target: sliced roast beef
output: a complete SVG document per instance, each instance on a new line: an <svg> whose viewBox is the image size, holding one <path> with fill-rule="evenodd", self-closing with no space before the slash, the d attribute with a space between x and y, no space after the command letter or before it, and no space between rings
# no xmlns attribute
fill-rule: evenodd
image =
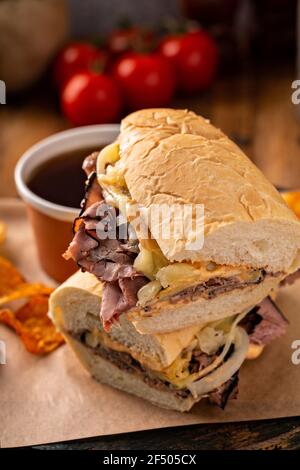
<svg viewBox="0 0 300 470"><path fill-rule="evenodd" d="M234 289L241 289L247 287L247 286L261 283L269 274L262 270L263 271L259 271L258 275L249 280L245 280L241 278L237 275L224 278L220 277L212 278L205 282L200 283L196 285L186 288L170 297L170 303L174 304L178 302L183 300L189 302L196 300L199 295L207 299L211 299L219 295ZM151 310L151 306L147 306L143 309L149 311Z"/></svg>
<svg viewBox="0 0 300 470"><path fill-rule="evenodd" d="M82 208L80 216L74 223L74 237L68 249L64 255L66 259L73 258L82 270L87 271L93 274L104 283L102 304L100 314L105 328L109 329L111 322L123 312L136 304L138 291L148 280L134 269L133 262L138 253L138 244L137 240L120 239L118 232L114 238L110 238L107 234L110 222L114 223L116 215L113 208L109 208L104 202L101 188L97 181L96 166L98 152L94 152L84 160L83 169L88 177L85 190L85 196L81 204ZM105 236L99 236L99 230Z"/></svg>
<svg viewBox="0 0 300 470"><path fill-rule="evenodd" d="M215 359L218 356L214 355L209 355L199 350L197 350L193 352L193 354L191 360L189 364L189 371L191 374L202 370L209 366Z"/></svg>
<svg viewBox="0 0 300 470"><path fill-rule="evenodd" d="M80 224L77 231L64 256L67 259L73 259L77 262L85 257L90 251L98 246L98 241L93 238L94 237L89 236L85 229L84 224Z"/></svg>
<svg viewBox="0 0 300 470"><path fill-rule="evenodd" d="M82 213L89 207L96 202L103 200L102 191L100 186L97 180L96 167L97 159L99 152L93 152L92 154L85 158L84 162L82 167L85 172L87 176L87 179L85 187L85 194L84 198L81 203Z"/></svg>
<svg viewBox="0 0 300 470"><path fill-rule="evenodd" d="M93 274L104 283L103 288L103 296L100 315L105 329L108 330L113 320L117 319L121 313L136 305L137 299L137 293L140 288L148 282L147 278L136 271L133 266L134 260L138 252L137 240L120 239L117 232L116 238L105 238L106 233L108 232L110 220L106 204L103 200L99 200L91 205L87 204L87 207L78 220L74 227L76 232L72 241L65 255L65 259L73 258L81 269L89 272ZM91 200L89 195L87 201Z"/></svg>
<svg viewBox="0 0 300 470"><path fill-rule="evenodd" d="M251 343L262 345L268 344L275 339L285 334L288 322L280 310L270 297L267 297L258 305L253 308L242 320L238 325L241 326L245 329L249 336Z"/></svg>
<svg viewBox="0 0 300 470"><path fill-rule="evenodd" d="M234 375L217 389L209 394L209 401L215 404L221 408L224 409L229 399L236 399L238 392L239 370Z"/></svg>
<svg viewBox="0 0 300 470"><path fill-rule="evenodd" d="M105 328L109 327L114 319L117 319L120 314L125 311L136 305L137 299L137 292L148 281L142 276L137 276L132 279L128 277L119 278L118 281L110 282L105 282L103 291L101 311L101 317Z"/></svg>
<svg viewBox="0 0 300 470"><path fill-rule="evenodd" d="M87 209L95 203L102 201L103 199L102 191L100 186L98 183L96 172L94 171L88 175L88 178L85 185L85 194L83 199L81 203L81 211L80 216Z"/></svg>
<svg viewBox="0 0 300 470"><path fill-rule="evenodd" d="M261 317L261 321L259 322L250 336L250 342L261 345L266 345L275 339L285 334L288 322L282 313L270 297L266 297L255 309L257 314Z"/></svg>
<svg viewBox="0 0 300 470"><path fill-rule="evenodd" d="M255 330L256 326L262 321L262 316L257 313L257 309L256 307L250 311L241 321L239 324L239 326L243 327L249 336L251 336Z"/></svg>

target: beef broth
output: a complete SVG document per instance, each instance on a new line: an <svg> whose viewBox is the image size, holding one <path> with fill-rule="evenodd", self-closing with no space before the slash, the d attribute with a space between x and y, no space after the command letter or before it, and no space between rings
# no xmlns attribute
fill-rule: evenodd
<svg viewBox="0 0 300 470"><path fill-rule="evenodd" d="M80 203L84 196L84 185L86 178L86 174L82 169L82 165L85 157L95 151L95 148L82 148L80 149L66 152L55 156L51 159L43 163L35 169L28 183L28 188L38 196L50 202L69 207L76 208L80 208ZM96 150L100 150L102 147Z"/></svg>

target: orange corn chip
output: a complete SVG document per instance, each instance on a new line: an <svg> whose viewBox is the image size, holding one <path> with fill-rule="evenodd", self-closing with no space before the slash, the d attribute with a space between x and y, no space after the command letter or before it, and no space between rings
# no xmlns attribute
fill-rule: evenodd
<svg viewBox="0 0 300 470"><path fill-rule="evenodd" d="M0 256L0 306L14 300L27 297L31 297L38 294L43 294L48 295L54 290L41 284L33 284L27 283L23 277L19 272L12 264L11 262L4 258Z"/></svg>
<svg viewBox="0 0 300 470"><path fill-rule="evenodd" d="M10 261L0 256L0 296L4 295L13 290L18 286L25 283L25 281L23 277Z"/></svg>
<svg viewBox="0 0 300 470"><path fill-rule="evenodd" d="M24 283L16 288L15 290L10 292L6 295L0 296L0 306L17 299L31 297L37 295L50 295L53 290L52 288L45 286L41 284L34 284Z"/></svg>
<svg viewBox="0 0 300 470"><path fill-rule="evenodd" d="M0 310L0 321L15 330L16 332L21 338L27 350L32 353L38 355L43 355L49 353L62 344L63 344L64 340L60 333L56 331L55 327L47 315L48 311L48 296L36 295L29 300L26 304L15 312L8 309Z"/></svg>

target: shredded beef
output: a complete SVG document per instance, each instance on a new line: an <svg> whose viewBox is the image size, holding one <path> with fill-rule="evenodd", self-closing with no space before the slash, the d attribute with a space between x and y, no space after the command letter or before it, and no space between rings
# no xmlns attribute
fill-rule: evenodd
<svg viewBox="0 0 300 470"><path fill-rule="evenodd" d="M262 316L257 313L258 308L255 307L255 308L250 311L241 321L239 324L239 326L243 327L249 336L254 333L255 329L257 326L262 320Z"/></svg>
<svg viewBox="0 0 300 470"><path fill-rule="evenodd" d="M266 297L255 309L257 314L261 316L262 319L259 323L255 328L252 334L250 334L250 341L256 344L264 345L268 344L273 340L285 334L288 322L282 313L270 297Z"/></svg>
<svg viewBox="0 0 300 470"><path fill-rule="evenodd" d="M275 339L285 334L288 322L280 310L270 297L267 297L259 304L252 309L242 320L238 325L245 329L249 336L251 343L262 345L268 344Z"/></svg>
<svg viewBox="0 0 300 470"><path fill-rule="evenodd" d="M221 408L224 409L229 399L236 399L238 392L239 371L237 371L230 379L223 384L216 390L209 394L209 401L214 404L215 404Z"/></svg>
<svg viewBox="0 0 300 470"><path fill-rule="evenodd" d="M216 357L216 355L208 355L199 350L195 350L197 351L194 351L189 366L189 372L192 373L198 372L204 369L212 363Z"/></svg>

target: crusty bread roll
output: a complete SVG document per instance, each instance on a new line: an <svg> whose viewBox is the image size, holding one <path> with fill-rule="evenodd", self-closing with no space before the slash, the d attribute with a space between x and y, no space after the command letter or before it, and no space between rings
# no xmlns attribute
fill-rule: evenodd
<svg viewBox="0 0 300 470"><path fill-rule="evenodd" d="M205 237L203 249L197 251L187 250L186 246L194 240L195 233L189 232L186 237L165 239L160 236L160 227L153 224L150 228L164 255L171 261L213 261L219 264L246 266L264 269L269 272L289 272L297 269L300 263L299 251L300 247L300 222L274 187L235 144L205 119L188 110L158 109L139 110L122 120L120 138L120 160L116 166L122 170L131 198L151 214L151 208L156 204L204 204L205 216L204 233Z"/></svg>

